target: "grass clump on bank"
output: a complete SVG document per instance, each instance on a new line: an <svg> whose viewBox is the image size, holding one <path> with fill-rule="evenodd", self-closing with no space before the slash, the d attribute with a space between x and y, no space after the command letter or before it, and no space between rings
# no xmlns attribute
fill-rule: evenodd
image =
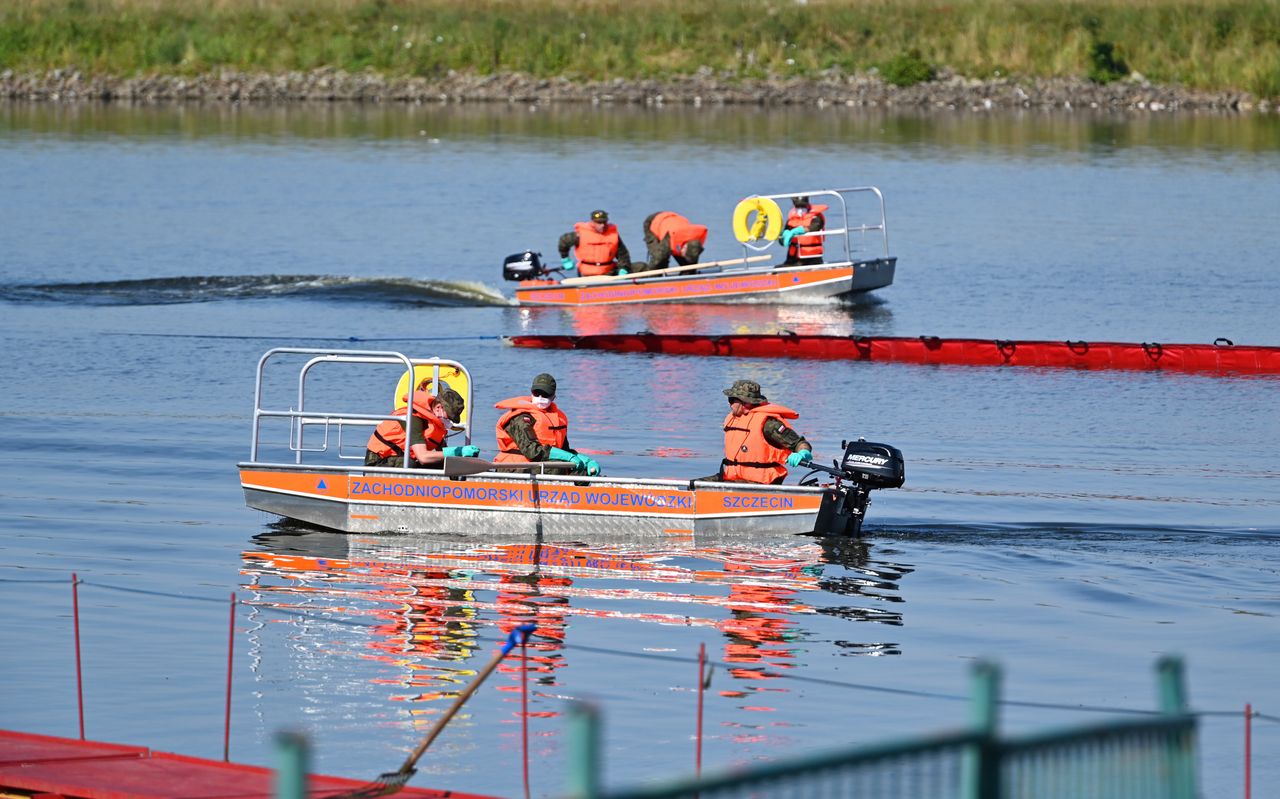
<svg viewBox="0 0 1280 799"><path fill-rule="evenodd" d="M697 4L674 0L212 0L198 5L182 0L10 0L0 8L0 69L31 72L70 67L94 74L198 74L227 69L255 72L305 71L326 67L352 72L373 70L385 76L441 76L451 70L482 74L517 72L536 77L659 79L698 74L726 78L816 77L836 71L847 74L874 69L899 86L930 79L939 66L969 77L1079 77L1104 82L1125 78L1132 68L1153 82L1214 91L1245 90L1263 98L1280 97L1280 0L869 0L703 0Z"/></svg>

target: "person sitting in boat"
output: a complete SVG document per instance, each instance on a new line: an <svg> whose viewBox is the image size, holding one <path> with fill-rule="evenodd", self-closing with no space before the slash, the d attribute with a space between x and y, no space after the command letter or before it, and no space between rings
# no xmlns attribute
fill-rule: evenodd
<svg viewBox="0 0 1280 799"><path fill-rule="evenodd" d="M575 256L580 276L627 275L632 265L629 252L621 239L616 226L610 223L607 211L595 210L590 213L590 221L576 223L573 230L560 236L558 249L564 269L573 269ZM569 250L574 249L574 257L570 257Z"/></svg>
<svg viewBox="0 0 1280 799"><path fill-rule="evenodd" d="M573 450L568 443L568 421L566 415L555 403L557 387L555 377L543 372L533 379L530 396L515 397L496 403L495 407L506 412L498 421L495 429L499 450L494 462L540 462L552 460L574 463L575 473L598 475L601 469L596 461Z"/></svg>
<svg viewBox="0 0 1280 799"><path fill-rule="evenodd" d="M779 241L786 250L787 254L783 265L802 265L821 264L823 260L823 236L805 234L825 230L825 212L829 206L823 204L811 205L808 196L797 196L792 198L793 207L788 216L785 227Z"/></svg>
<svg viewBox="0 0 1280 799"><path fill-rule="evenodd" d="M803 436L788 426L785 420L798 418L798 412L770 402L762 395L758 382L740 379L722 392L727 396L730 410L724 421L724 457L719 475L719 480L772 484L782 484L788 473L787 466L796 467L810 462L812 458L811 445Z"/></svg>
<svg viewBox="0 0 1280 799"><path fill-rule="evenodd" d="M425 391L430 383L429 377L421 383L415 391L408 440L416 442L409 446L410 465L414 467L435 467L446 457L474 457L480 454L477 446L443 447L451 423L460 421L466 401L455 391L446 387L437 397ZM366 466L403 467L406 437L404 417L409 397L402 395L399 406L391 413L402 418L380 422L368 442L364 462Z"/></svg>
<svg viewBox="0 0 1280 799"><path fill-rule="evenodd" d="M644 221L644 238L647 249L647 262L633 264L630 270L633 273L667 268L673 256L679 267L696 264L704 249L708 230L706 226L692 224L687 218L672 211L660 211L649 215Z"/></svg>

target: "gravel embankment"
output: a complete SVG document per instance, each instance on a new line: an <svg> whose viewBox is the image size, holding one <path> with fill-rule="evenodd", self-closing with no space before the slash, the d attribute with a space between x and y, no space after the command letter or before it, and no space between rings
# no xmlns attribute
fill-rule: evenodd
<svg viewBox="0 0 1280 799"><path fill-rule="evenodd" d="M891 86L873 75L832 76L816 80L785 79L732 81L706 75L661 81L616 79L604 82L576 82L565 79L537 79L516 74L483 76L455 73L442 78L387 78L371 73L348 73L328 69L280 74L250 74L227 71L192 77L159 76L135 77L86 76L73 69L28 74L0 71L0 97L51 102L102 101L152 102L171 101L260 102L318 101L426 103L494 102L501 103L566 103L717 106L722 105L889 107L987 110L1017 108L1155 111L1242 111L1275 112L1280 105L1258 100L1243 92L1207 92L1151 84L1137 76L1103 86L1074 78L1011 80L977 80L951 76L905 88Z"/></svg>

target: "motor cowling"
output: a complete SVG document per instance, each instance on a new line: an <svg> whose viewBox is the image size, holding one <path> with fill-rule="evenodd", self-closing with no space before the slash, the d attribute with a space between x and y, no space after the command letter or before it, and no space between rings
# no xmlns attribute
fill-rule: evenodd
<svg viewBox="0 0 1280 799"><path fill-rule="evenodd" d="M836 468L814 465L815 469L837 477L837 483L825 489L812 533L824 536L859 536L870 499L870 490L901 487L905 481L905 462L901 453L896 447L860 440L853 442L844 442L845 451L836 464Z"/></svg>
<svg viewBox="0 0 1280 799"><path fill-rule="evenodd" d="M901 487L905 481L905 463L901 452L896 448L888 445L857 440L846 444L845 451L838 463L838 468L850 480L858 483L869 489L892 488Z"/></svg>
<svg viewBox="0 0 1280 799"><path fill-rule="evenodd" d="M545 276L547 272L542 262L540 254L528 250L505 257L503 264L503 276L506 281L521 281L535 279Z"/></svg>

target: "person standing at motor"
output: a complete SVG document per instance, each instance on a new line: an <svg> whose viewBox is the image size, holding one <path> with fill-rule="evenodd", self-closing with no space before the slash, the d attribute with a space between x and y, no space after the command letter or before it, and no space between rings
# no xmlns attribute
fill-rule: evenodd
<svg viewBox="0 0 1280 799"><path fill-rule="evenodd" d="M660 211L649 215L644 221L643 230L647 251L647 262L633 264L630 271L634 273L668 268L671 257L675 259L678 265L685 266L696 264L704 249L708 230L706 226L692 224L687 218L672 211Z"/></svg>
<svg viewBox="0 0 1280 799"><path fill-rule="evenodd" d="M728 399L730 410L724 421L724 453L719 478L724 481L737 481L767 484L781 484L788 475L787 466L797 467L812 461L811 445L803 436L788 426L784 420L798 418L798 413L786 407L770 403L762 394L758 382L739 379L723 392Z"/></svg>
<svg viewBox="0 0 1280 799"><path fill-rule="evenodd" d="M826 229L824 212L830 207L823 204L811 205L808 196L797 196L792 198L793 208L789 213L784 230L779 240L787 253L784 265L802 265L821 264L823 260L823 235L806 235Z"/></svg>
<svg viewBox="0 0 1280 799"><path fill-rule="evenodd" d="M479 448L474 446L443 447L450 425L459 421L465 408L465 400L456 392L446 387L437 397L425 391L430 383L429 379L423 381L414 392L413 408L407 440L415 442L409 446L410 465L414 467L434 467L445 457L474 457L479 455ZM399 405L391 414L402 418L381 421L368 441L364 462L365 466L380 466L403 467L406 437L404 416L408 402L408 396L402 396Z"/></svg>
<svg viewBox="0 0 1280 799"><path fill-rule="evenodd" d="M627 275L632 264L629 252L622 241L615 225L610 223L607 211L595 210L590 213L590 221L575 223L573 230L560 236L558 250L564 270L573 269L575 256L580 276ZM574 258L569 255L570 249L574 249Z"/></svg>
<svg viewBox="0 0 1280 799"><path fill-rule="evenodd" d="M499 452L494 462L541 462L552 460L573 463L575 473L598 475L601 469L596 461L575 451L568 445L568 418L555 402L557 387L555 378L551 374L543 373L536 376L532 382L530 395L510 398L497 403L494 407L506 411L495 426Z"/></svg>

